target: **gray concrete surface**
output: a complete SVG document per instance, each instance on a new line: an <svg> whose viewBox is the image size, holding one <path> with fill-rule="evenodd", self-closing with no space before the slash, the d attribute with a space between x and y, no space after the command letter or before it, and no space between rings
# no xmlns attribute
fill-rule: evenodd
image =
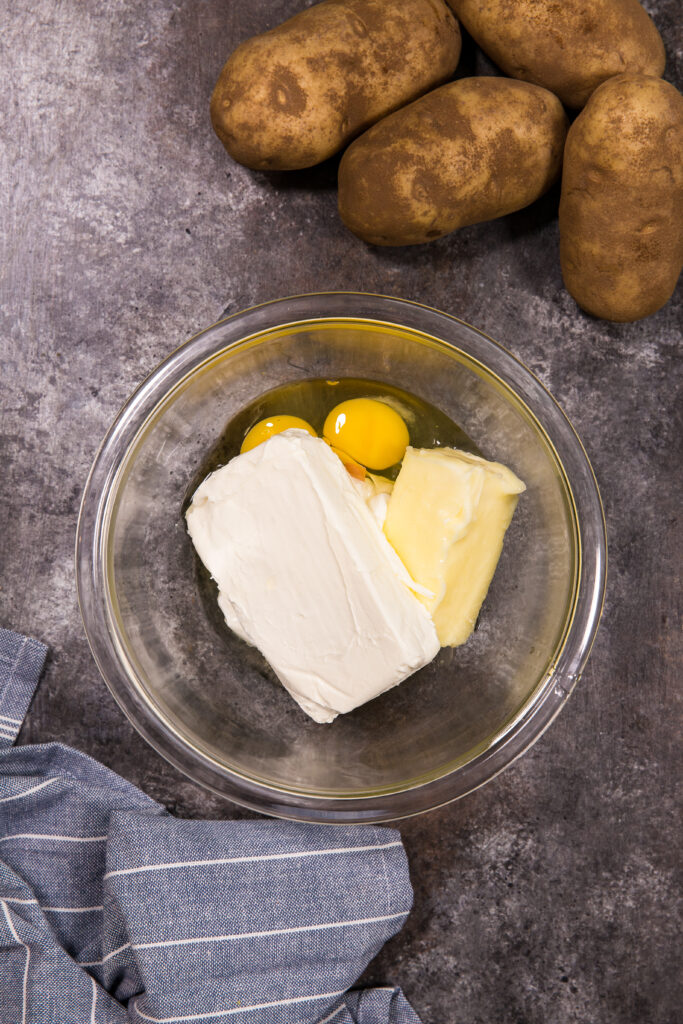
<svg viewBox="0 0 683 1024"><path fill-rule="evenodd" d="M182 816L239 817L243 812L189 783L144 744L114 704L90 656L77 609L72 553L80 495L98 443L127 395L167 352L222 313L281 295L328 288L369 290L416 299L460 316L505 343L542 378L572 419L592 459L604 498L610 542L610 577L604 619L587 671L563 713L532 751L486 788L454 805L402 824L416 892L413 916L367 971L365 981L400 983L426 1024L671 1024L680 1019L676 774L680 774L680 438L680 294L654 317L626 327L597 321L582 314L562 286L557 254L556 192L517 215L462 231L427 247L377 251L348 234L335 214L334 164L288 176L254 174L231 162L208 125L208 98L222 63L237 42L301 9L301 0L147 0L34 0L28 5L1 0L0 79L0 624L30 633L51 644L51 659L19 742L65 741L100 759ZM669 79L675 81L681 43L677 0L648 2L667 44ZM462 67L486 69L486 62L468 43Z"/></svg>

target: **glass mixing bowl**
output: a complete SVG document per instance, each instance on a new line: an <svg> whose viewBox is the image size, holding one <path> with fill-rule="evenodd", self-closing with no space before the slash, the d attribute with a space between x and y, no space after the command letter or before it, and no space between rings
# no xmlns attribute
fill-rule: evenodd
<svg viewBox="0 0 683 1024"><path fill-rule="evenodd" d="M506 350L461 320L410 302L367 294L325 293L282 299L234 315L205 330L172 353L132 395L104 439L86 484L77 535L77 575L81 610L91 649L110 690L133 724L155 749L192 779L236 802L270 815L324 822L383 821L417 813L456 799L489 780L533 743L564 704L586 661L598 624L604 593L606 558L604 520L597 486L583 447L557 404L534 376ZM232 635L200 593L199 567L181 515L191 480L227 424L247 403L276 386L306 378L362 377L397 385L434 404L462 427L487 457L508 465L528 484L505 540L504 550L475 633L462 648L442 650L434 661L402 684L330 725L317 725L299 710L258 652Z"/></svg>

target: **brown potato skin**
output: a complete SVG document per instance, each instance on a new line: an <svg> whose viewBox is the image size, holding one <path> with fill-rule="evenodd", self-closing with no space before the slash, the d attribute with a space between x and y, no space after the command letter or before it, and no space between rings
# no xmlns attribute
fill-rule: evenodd
<svg viewBox="0 0 683 1024"><path fill-rule="evenodd" d="M464 226L498 217L529 205L550 187L559 175L568 122L561 103L553 94L537 86L498 77L477 77L446 84L383 120L361 136L346 150L339 168L339 212L346 226L362 239L376 245L407 245L428 242Z"/></svg>
<svg viewBox="0 0 683 1024"><path fill-rule="evenodd" d="M611 76L629 72L660 76L665 67L665 53L661 37L651 18L637 0L447 0L451 7L478 44L504 72L512 77L540 85L552 91L569 107L581 109L596 88Z"/></svg>
<svg viewBox="0 0 683 1024"><path fill-rule="evenodd" d="M444 0L403 0L399 5L386 0L324 0L270 31L246 41L232 54L221 73L211 99L211 118L214 129L233 159L251 168L263 170L287 170L309 167L330 157L369 125L450 77L457 66L461 45L459 25Z"/></svg>
<svg viewBox="0 0 683 1024"><path fill-rule="evenodd" d="M561 267L566 288L582 308L597 317L627 323L652 314L670 299L683 265L683 98L673 86L652 76L624 75L614 77L597 89L569 131L565 152L559 219Z"/></svg>

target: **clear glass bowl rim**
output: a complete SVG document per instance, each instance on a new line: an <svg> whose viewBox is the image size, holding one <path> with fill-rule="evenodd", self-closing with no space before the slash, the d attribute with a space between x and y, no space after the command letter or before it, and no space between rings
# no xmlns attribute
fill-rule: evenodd
<svg viewBox="0 0 683 1024"><path fill-rule="evenodd" d="M76 575L79 605L90 648L108 689L136 729L158 753L191 779L231 801L264 814L296 820L329 823L379 822L398 819L430 810L460 798L489 781L526 751L542 734L561 709L581 675L597 632L605 594L607 553L604 513L594 473L582 444L570 422L543 384L509 351L482 332L454 316L408 300L368 293L342 291L305 294L274 300L228 315L186 341L157 366L125 403L100 445L84 488L76 536ZM479 362L514 391L541 426L554 449L572 495L581 561L572 620L564 645L537 696L514 726L484 751L453 772L410 790L353 798L327 798L282 791L237 774L201 756L180 740L153 712L134 687L120 659L110 625L105 577L107 516L118 471L144 423L170 392L208 357L272 329L330 320L369 321L419 332ZM468 339L466 349L461 342L463 331Z"/></svg>

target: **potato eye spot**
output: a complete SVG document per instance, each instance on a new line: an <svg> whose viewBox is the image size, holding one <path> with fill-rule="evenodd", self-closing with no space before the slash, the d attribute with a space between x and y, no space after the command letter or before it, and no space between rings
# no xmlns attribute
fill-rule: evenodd
<svg viewBox="0 0 683 1024"><path fill-rule="evenodd" d="M306 95L300 86L296 77L288 68L280 67L274 73L270 90L270 97L273 107L289 115L297 116L303 112L307 106Z"/></svg>
<svg viewBox="0 0 683 1024"><path fill-rule="evenodd" d="M368 36L368 28L358 15L351 15L349 20L353 31L356 35L362 38Z"/></svg>

